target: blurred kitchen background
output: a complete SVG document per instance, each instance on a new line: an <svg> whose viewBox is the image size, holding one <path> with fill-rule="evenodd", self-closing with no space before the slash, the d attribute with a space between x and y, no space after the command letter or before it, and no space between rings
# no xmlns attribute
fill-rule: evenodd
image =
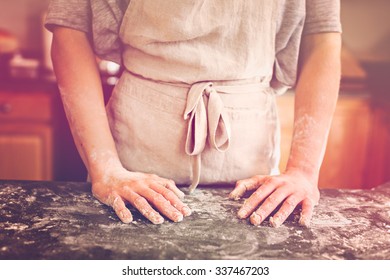
<svg viewBox="0 0 390 280"><path fill-rule="evenodd" d="M87 174L74 145L60 100L50 61L50 33L43 29L42 23L49 0L0 0L0 179L54 180L59 181L84 181ZM343 53L342 57L343 73L339 100L320 177L320 188L368 188L390 181L390 0L341 0L341 6L343 30ZM291 139L293 119L293 93L291 92L278 99L282 128L282 151L281 170L286 164ZM120 72L119 66L105 61L99 61L106 98L108 98Z"/></svg>

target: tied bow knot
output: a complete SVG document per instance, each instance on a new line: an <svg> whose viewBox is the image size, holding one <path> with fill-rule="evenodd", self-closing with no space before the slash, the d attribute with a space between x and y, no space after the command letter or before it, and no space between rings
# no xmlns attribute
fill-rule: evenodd
<svg viewBox="0 0 390 280"><path fill-rule="evenodd" d="M189 156L194 156L193 181L190 187L190 193L194 190L198 184L200 179L201 160L200 156L206 145L207 139L211 147L221 152L225 151L229 148L231 133L230 123L222 101L220 95L211 82L204 82L193 84L188 93L186 108L184 114L184 119L189 120L185 146L185 151Z"/></svg>

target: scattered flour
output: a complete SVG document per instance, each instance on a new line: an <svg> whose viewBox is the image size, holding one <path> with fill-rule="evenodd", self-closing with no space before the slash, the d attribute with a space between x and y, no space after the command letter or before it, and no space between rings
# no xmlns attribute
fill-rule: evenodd
<svg viewBox="0 0 390 280"><path fill-rule="evenodd" d="M28 228L29 226L25 224L21 223L15 223L5 222L0 228L4 228L2 229L7 230L22 231Z"/></svg>

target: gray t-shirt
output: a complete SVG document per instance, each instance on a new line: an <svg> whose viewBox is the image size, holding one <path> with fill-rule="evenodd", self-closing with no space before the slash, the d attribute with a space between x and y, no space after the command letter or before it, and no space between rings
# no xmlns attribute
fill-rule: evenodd
<svg viewBox="0 0 390 280"><path fill-rule="evenodd" d="M303 35L325 32L341 32L340 15L340 0L330 0L326 1L318 0L274 0L279 2L276 16L275 41L275 60L273 72L273 85L275 89L283 87L290 87L295 84L300 43ZM120 26L129 3L136 0L51 0L46 21L46 26L50 31L53 25L60 25L86 32L91 40L96 54L101 58L121 63L124 46L119 35ZM237 6L237 0L225 0L224 7ZM255 2L264 0L251 0ZM156 9L156 13L161 12ZM248 13L253 12L248 9Z"/></svg>

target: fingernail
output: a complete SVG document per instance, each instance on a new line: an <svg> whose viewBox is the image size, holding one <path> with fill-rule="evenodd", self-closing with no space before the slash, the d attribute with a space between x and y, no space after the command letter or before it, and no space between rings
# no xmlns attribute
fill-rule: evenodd
<svg viewBox="0 0 390 280"><path fill-rule="evenodd" d="M262 217L255 212L254 211L250 217L250 221L253 225L257 226L261 224L262 220Z"/></svg>
<svg viewBox="0 0 390 280"><path fill-rule="evenodd" d="M175 214L174 221L175 222L181 222L183 219L183 215L181 214L177 214L176 216Z"/></svg>
<svg viewBox="0 0 390 280"><path fill-rule="evenodd" d="M304 227L309 228L310 228L311 225L310 220L309 221L306 217L302 216L301 217L299 220L299 224Z"/></svg>
<svg viewBox="0 0 390 280"><path fill-rule="evenodd" d="M189 207L185 206L182 208L182 211L185 217L190 216L192 213L191 209Z"/></svg>
<svg viewBox="0 0 390 280"><path fill-rule="evenodd" d="M270 221L269 219L271 226L276 228L280 226L281 224L281 219L278 217L270 217Z"/></svg>
<svg viewBox="0 0 390 280"><path fill-rule="evenodd" d="M128 217L124 217L122 221L127 224L132 222L133 220L133 218L129 216Z"/></svg>
<svg viewBox="0 0 390 280"><path fill-rule="evenodd" d="M182 213L178 211L174 211L173 213L172 211L172 220L175 222L181 222L183 219L183 215Z"/></svg>
<svg viewBox="0 0 390 280"><path fill-rule="evenodd" d="M185 195L182 191L178 190L174 192L178 198L182 199L186 196Z"/></svg>
<svg viewBox="0 0 390 280"><path fill-rule="evenodd" d="M246 218L248 215L248 214L247 210L244 209L240 209L238 212L238 217L242 219Z"/></svg>
<svg viewBox="0 0 390 280"><path fill-rule="evenodd" d="M229 195L229 199L235 200L239 200L240 198L240 197L233 193L230 193Z"/></svg>
<svg viewBox="0 0 390 280"><path fill-rule="evenodd" d="M123 221L121 222L127 223L131 223L133 219L132 216L128 215L127 216L126 210L124 210L119 213L120 219Z"/></svg>
<svg viewBox="0 0 390 280"><path fill-rule="evenodd" d="M162 224L164 222L164 218L163 217L159 215L154 215L156 216L152 216L151 219L152 223L155 224Z"/></svg>
<svg viewBox="0 0 390 280"><path fill-rule="evenodd" d="M152 223L157 224L162 224L164 221L164 219L162 218L158 218Z"/></svg>

